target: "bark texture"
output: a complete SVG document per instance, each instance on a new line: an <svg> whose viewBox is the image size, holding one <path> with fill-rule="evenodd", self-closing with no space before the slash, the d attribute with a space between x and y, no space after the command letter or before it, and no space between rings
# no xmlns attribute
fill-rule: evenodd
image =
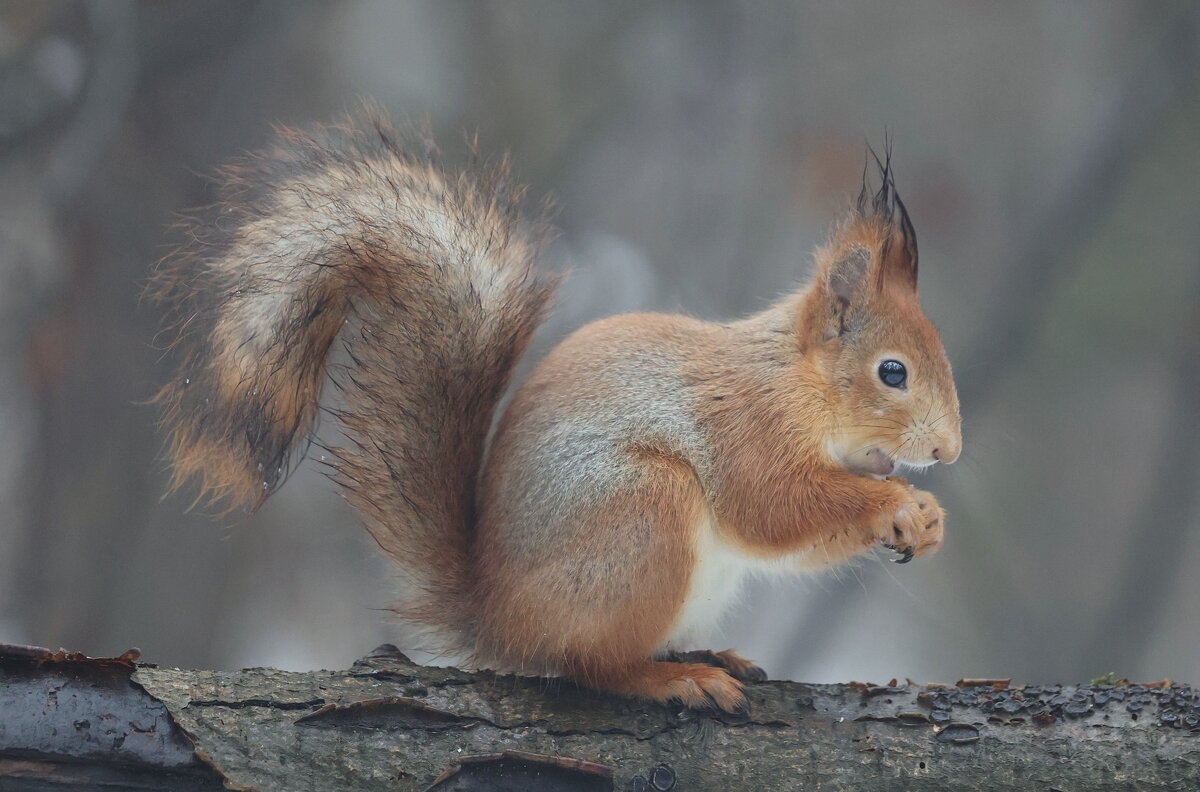
<svg viewBox="0 0 1200 792"><path fill-rule="evenodd" d="M227 672L162 669L138 663L136 652L105 660L23 647L0 647L0 791L89 789L140 790L450 790L548 792L563 790L781 790L1139 790L1195 788L1200 782L1200 695L1187 686L1170 683L1012 686L1005 680L963 680L955 685L813 685L772 681L747 686L752 712L741 718L621 700L557 681L417 666L392 647L382 647L346 671L284 672L266 668Z"/></svg>

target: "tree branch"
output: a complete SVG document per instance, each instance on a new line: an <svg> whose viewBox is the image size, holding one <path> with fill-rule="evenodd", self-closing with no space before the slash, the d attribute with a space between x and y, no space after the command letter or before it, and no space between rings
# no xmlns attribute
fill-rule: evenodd
<svg viewBox="0 0 1200 792"><path fill-rule="evenodd" d="M345 671L286 672L263 668L232 672L167 670L137 663L136 651L105 661L29 647L0 647L0 790L68 790L101 786L114 790L452 790L549 792L583 790L874 790L1180 789L1200 782L1200 696L1187 685L1008 686L1007 680L964 680L953 686L763 683L748 686L749 716L698 713L615 698L558 681L418 666L387 645Z"/></svg>

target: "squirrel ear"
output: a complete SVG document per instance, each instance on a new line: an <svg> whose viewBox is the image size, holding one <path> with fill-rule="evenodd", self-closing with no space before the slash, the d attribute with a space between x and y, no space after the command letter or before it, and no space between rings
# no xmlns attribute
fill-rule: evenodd
<svg viewBox="0 0 1200 792"><path fill-rule="evenodd" d="M918 251L915 231L905 206L893 189L893 199L896 212L890 220L889 234L882 245L880 253L880 282L888 281L901 285L915 292L917 288L918 270Z"/></svg>
<svg viewBox="0 0 1200 792"><path fill-rule="evenodd" d="M829 296L830 320L830 334L844 335L853 328L852 315L856 305L861 302L861 297L865 292L871 261L870 251L863 245L852 245L843 251L829 266L825 274L825 287Z"/></svg>

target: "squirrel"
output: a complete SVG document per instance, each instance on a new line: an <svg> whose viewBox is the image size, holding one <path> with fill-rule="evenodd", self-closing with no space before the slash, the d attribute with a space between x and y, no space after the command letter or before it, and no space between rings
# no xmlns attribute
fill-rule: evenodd
<svg viewBox="0 0 1200 792"><path fill-rule="evenodd" d="M376 109L364 116L306 132L279 128L269 148L222 170L215 217L183 220L188 241L159 264L148 289L166 303L182 354L181 371L158 394L175 488L196 477L202 499L256 509L305 452L319 409L336 414L346 442L328 450L329 473L385 555L400 567L412 588L393 609L401 618L435 632L440 645L480 666L570 678L584 687L692 708L746 709L743 683L766 678L761 669L734 651L682 651L736 599L742 579L760 570L804 571L828 567L883 546L902 562L934 552L942 543L944 514L936 499L893 473L956 460L961 448L959 407L950 366L937 332L917 303L917 237L894 183L890 154L878 164L880 187L865 175L858 200L817 253L809 283L749 318L723 323L655 313L619 315L585 325L541 359L492 428L514 369L547 311L559 278L538 268L539 252L552 230L544 214L522 215L523 189L511 185L508 161L452 173L439 166L432 145L402 134ZM336 407L319 407L327 376L341 394ZM330 359L334 345L345 346L344 362Z"/></svg>

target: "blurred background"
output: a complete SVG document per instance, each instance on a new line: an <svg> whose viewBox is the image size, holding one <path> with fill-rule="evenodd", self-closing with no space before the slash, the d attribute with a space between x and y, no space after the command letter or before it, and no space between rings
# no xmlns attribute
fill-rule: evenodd
<svg viewBox="0 0 1200 792"><path fill-rule="evenodd" d="M893 139L896 176L920 235L922 300L955 363L965 423L964 459L917 481L937 493L950 514L943 553L904 567L871 558L823 577L755 584L741 609L710 636L712 648L737 647L779 677L825 681L1011 676L1030 681L1079 681L1103 674L1200 682L1200 475L1200 4L1179 2L642 2L395 1L0 2L0 639L109 655L137 645L151 662L192 667L342 668L384 640L414 648L386 612L395 584L353 516L310 462L256 515L216 519L189 512L187 495L163 498L166 479L153 409L142 404L169 375L153 342L160 310L138 298L148 270L177 238L169 228L177 212L213 200L205 173L267 139L272 124L323 121L371 96L400 118L428 119L451 164L464 160L464 131L477 131L485 154L509 152L533 194L556 197L562 234L546 261L574 272L534 355L586 321L614 312L653 309L729 318L752 312L802 281L830 222L857 192L866 143Z"/></svg>

